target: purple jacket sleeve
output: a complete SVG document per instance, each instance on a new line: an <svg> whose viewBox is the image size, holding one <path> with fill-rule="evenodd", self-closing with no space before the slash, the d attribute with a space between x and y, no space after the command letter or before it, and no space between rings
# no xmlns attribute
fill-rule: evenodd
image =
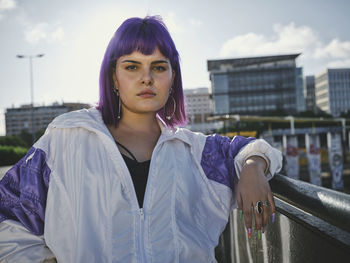
<svg viewBox="0 0 350 263"><path fill-rule="evenodd" d="M44 220L47 194L49 183L50 169L46 162L46 155L44 151L40 149L32 147L25 156L8 171L0 182L0 222L9 219L15 220L22 223L29 231L36 235L42 235L44 232Z"/></svg>
<svg viewBox="0 0 350 263"><path fill-rule="evenodd" d="M234 178L236 174L235 170L234 159L241 149L255 138L248 138L240 136L236 136L231 141L228 137L224 137L216 134L207 137L205 145L202 154L201 165L208 179L212 180L225 185L234 190Z"/></svg>

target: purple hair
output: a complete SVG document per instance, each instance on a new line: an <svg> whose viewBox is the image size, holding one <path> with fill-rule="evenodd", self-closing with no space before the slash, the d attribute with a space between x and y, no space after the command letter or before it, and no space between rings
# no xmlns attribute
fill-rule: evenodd
<svg viewBox="0 0 350 263"><path fill-rule="evenodd" d="M179 56L174 43L165 25L159 16L148 16L144 18L130 18L123 22L121 26L119 27L110 41L107 48L101 65L99 82L100 90L100 96L97 108L101 112L103 120L106 125L118 125L119 98L113 91L113 80L112 76L116 62L121 56L130 54L135 51L141 52L143 54L148 55L152 54L157 47L164 57L169 59L171 66L175 73L171 94L176 102L176 109L172 118L169 121L165 116L173 113L173 101L170 97L163 108L158 111L159 116L167 126L173 127L176 125L183 125L187 122L184 103L184 99L180 65L179 60Z"/></svg>

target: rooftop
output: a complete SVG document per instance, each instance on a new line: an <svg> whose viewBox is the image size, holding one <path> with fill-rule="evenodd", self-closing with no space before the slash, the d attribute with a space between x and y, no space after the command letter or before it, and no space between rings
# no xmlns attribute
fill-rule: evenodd
<svg viewBox="0 0 350 263"><path fill-rule="evenodd" d="M234 68L239 67L247 67L247 66L260 64L271 63L282 61L293 60L293 61L302 53L300 53L296 54L279 55L269 56L250 57L242 58L224 59L212 60L208 60L208 69L209 71L216 70L220 70L222 65L229 65L229 66Z"/></svg>

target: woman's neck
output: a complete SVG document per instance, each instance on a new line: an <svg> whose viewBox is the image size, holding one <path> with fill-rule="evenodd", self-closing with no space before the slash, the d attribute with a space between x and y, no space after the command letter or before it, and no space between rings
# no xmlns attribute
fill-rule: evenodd
<svg viewBox="0 0 350 263"><path fill-rule="evenodd" d="M153 150L160 136L161 132L157 119L155 114L143 114L143 115L131 113L123 114L123 115L119 122L117 128L112 125L108 126L110 132L116 141L121 144L128 149L139 162L150 160L152 155ZM123 154L127 154L123 149L119 147L119 149Z"/></svg>
<svg viewBox="0 0 350 263"><path fill-rule="evenodd" d="M155 133L160 134L160 128L155 114L147 113L149 114L138 114L126 111L125 112L120 120L118 124L118 128L125 129L129 129L135 131L133 132L151 133Z"/></svg>

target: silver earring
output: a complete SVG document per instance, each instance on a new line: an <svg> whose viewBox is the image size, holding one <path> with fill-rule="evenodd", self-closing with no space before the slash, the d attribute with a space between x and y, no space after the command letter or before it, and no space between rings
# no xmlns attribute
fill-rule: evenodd
<svg viewBox="0 0 350 263"><path fill-rule="evenodd" d="M176 102L173 96L170 96L171 99L172 97L173 103L173 110L172 114L168 115L166 115L166 119L171 120L175 113L176 109Z"/></svg>
<svg viewBox="0 0 350 263"><path fill-rule="evenodd" d="M113 84L112 92L113 90L113 93L117 95L118 92L115 86Z"/></svg>
<svg viewBox="0 0 350 263"><path fill-rule="evenodd" d="M121 101L118 89L117 91L118 101L118 111L117 118L120 119L121 117Z"/></svg>
<svg viewBox="0 0 350 263"><path fill-rule="evenodd" d="M115 93L118 98L118 106L117 119L120 119L121 117L121 103L119 91L115 86L112 88L114 95Z"/></svg>

